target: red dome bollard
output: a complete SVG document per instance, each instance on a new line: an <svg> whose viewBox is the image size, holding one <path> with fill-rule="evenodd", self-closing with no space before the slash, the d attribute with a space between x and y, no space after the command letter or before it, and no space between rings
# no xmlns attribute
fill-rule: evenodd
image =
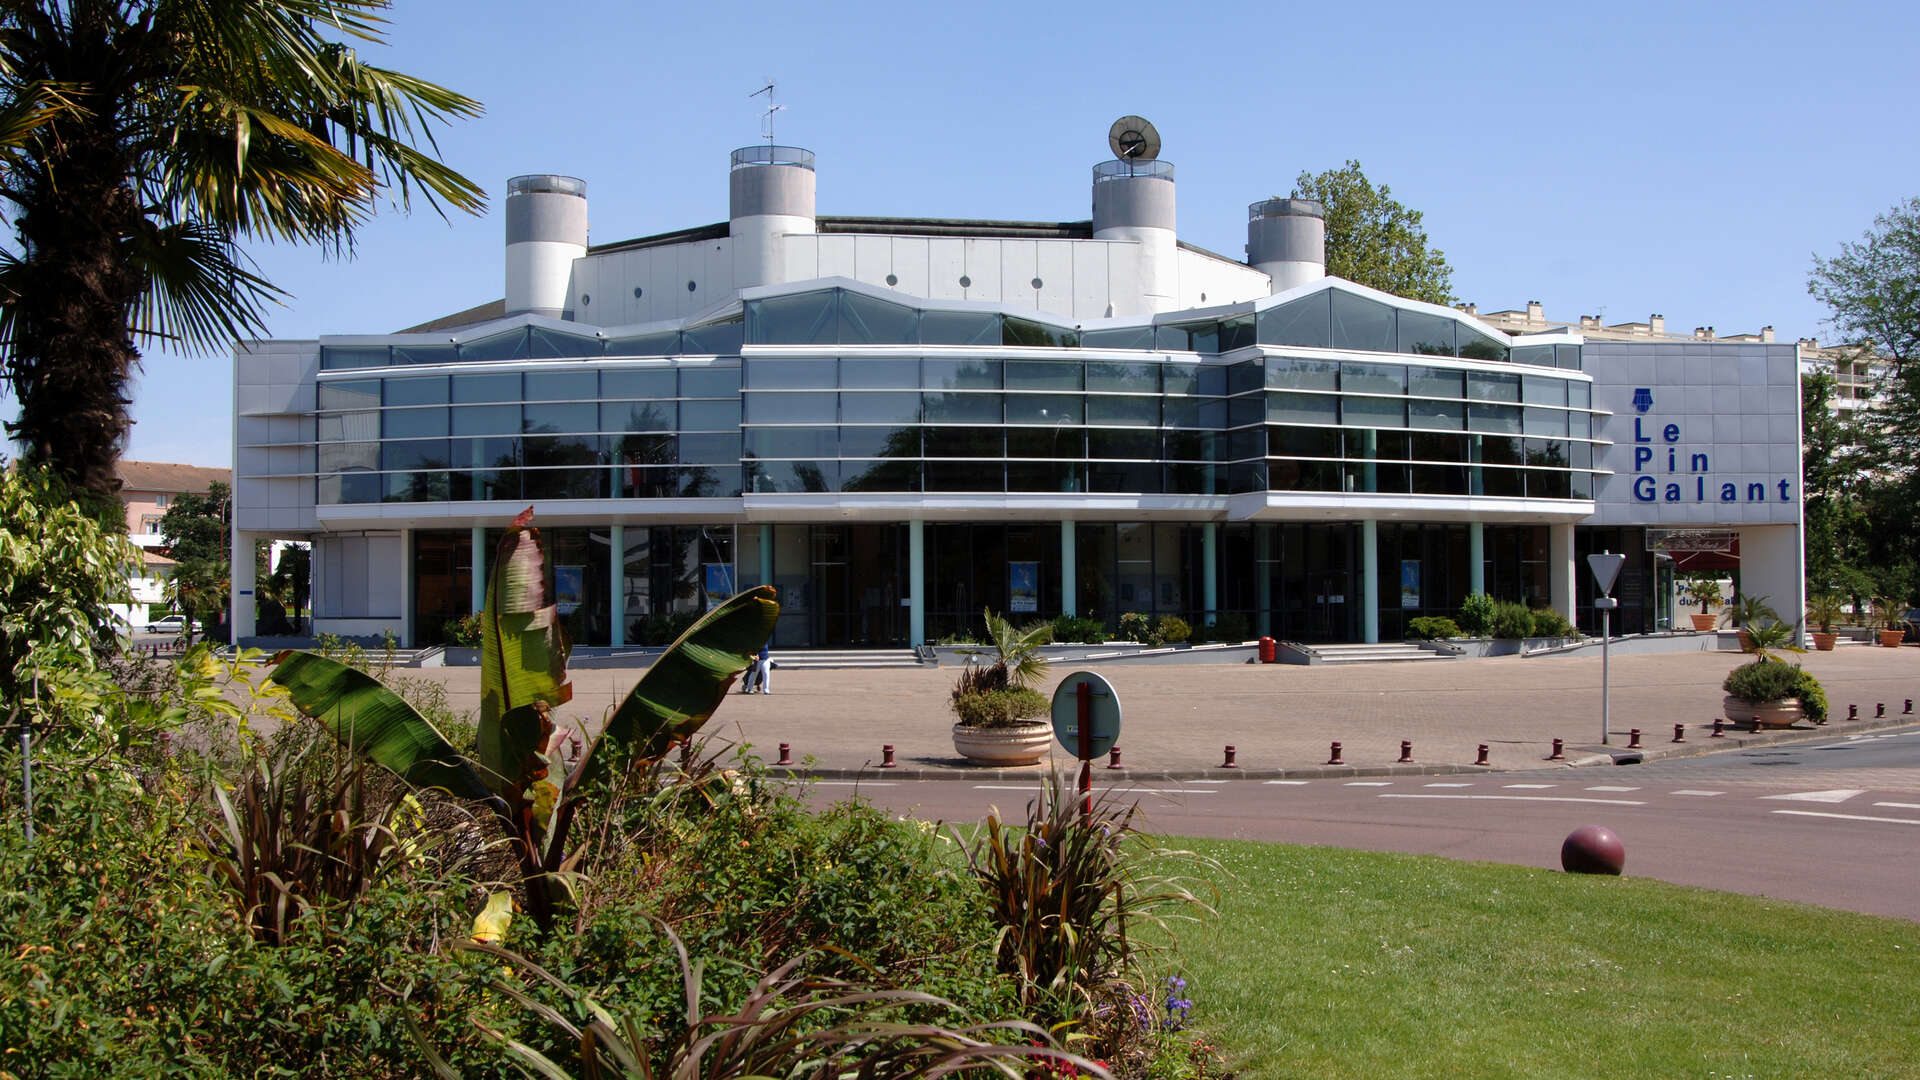
<svg viewBox="0 0 1920 1080"><path fill-rule="evenodd" d="M1275 639L1269 636L1263 636L1259 639L1258 648L1258 654L1259 662L1265 664L1275 663L1277 658L1277 649Z"/></svg>
<svg viewBox="0 0 1920 1080"><path fill-rule="evenodd" d="M1723 719L1716 717L1713 722L1712 732L1710 737L1715 738L1724 738L1723 723Z"/></svg>
<svg viewBox="0 0 1920 1080"><path fill-rule="evenodd" d="M1674 726L1674 735L1672 742L1677 744L1685 742L1684 730L1686 726L1682 723L1676 723Z"/></svg>
<svg viewBox="0 0 1920 1080"><path fill-rule="evenodd" d="M1847 719L1850 721L1858 720L1858 704L1849 704L1848 709L1848 714Z"/></svg>
<svg viewBox="0 0 1920 1080"><path fill-rule="evenodd" d="M879 767L884 768L892 768L896 767L895 754L895 748L893 744L883 744L883 758Z"/></svg>
<svg viewBox="0 0 1920 1080"><path fill-rule="evenodd" d="M1902 715L1912 715L1914 711L1912 698L1906 698L1905 701Z"/></svg>
<svg viewBox="0 0 1920 1080"><path fill-rule="evenodd" d="M1886 705L1883 703L1876 703L1876 708L1875 719L1884 718L1886 714Z"/></svg>
<svg viewBox="0 0 1920 1080"><path fill-rule="evenodd" d="M1564 760L1563 745L1563 740L1559 738L1553 738L1552 743L1551 752L1547 760Z"/></svg>
<svg viewBox="0 0 1920 1080"><path fill-rule="evenodd" d="M1611 830L1598 826L1585 826L1571 832L1563 842L1561 857L1563 869L1569 873L1619 875L1623 872L1625 857L1624 845Z"/></svg>
<svg viewBox="0 0 1920 1080"><path fill-rule="evenodd" d="M1400 746L1400 752L1399 763L1413 763L1412 748L1412 744L1410 740L1402 740Z"/></svg>
<svg viewBox="0 0 1920 1080"><path fill-rule="evenodd" d="M1326 764L1335 766L1344 764L1342 757L1342 743L1338 741L1332 741L1330 747L1330 757Z"/></svg>
<svg viewBox="0 0 1920 1080"><path fill-rule="evenodd" d="M789 743L781 742L779 745L779 756L775 763L776 766L789 766L792 764L791 755L791 747Z"/></svg>
<svg viewBox="0 0 1920 1080"><path fill-rule="evenodd" d="M1121 754L1121 749L1117 746L1110 749L1109 754L1109 761L1106 768L1110 770L1118 770L1123 769Z"/></svg>
<svg viewBox="0 0 1920 1080"><path fill-rule="evenodd" d="M1637 728L1632 728L1629 733L1630 739L1628 749L1641 748L1641 730Z"/></svg>
<svg viewBox="0 0 1920 1080"><path fill-rule="evenodd" d="M1222 765L1220 767L1224 769L1235 769L1239 768L1236 761L1236 746L1229 744L1224 747L1224 756Z"/></svg>
<svg viewBox="0 0 1920 1080"><path fill-rule="evenodd" d="M1488 744L1478 744L1478 755L1475 764L1481 766L1489 766L1490 764Z"/></svg>

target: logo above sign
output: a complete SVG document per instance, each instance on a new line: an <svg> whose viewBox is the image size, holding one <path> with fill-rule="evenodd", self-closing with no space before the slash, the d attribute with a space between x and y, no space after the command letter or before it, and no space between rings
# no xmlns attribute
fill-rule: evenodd
<svg viewBox="0 0 1920 1080"><path fill-rule="evenodd" d="M1632 402L1637 412L1644 413L1649 412L1653 405L1653 399L1649 388L1636 388Z"/></svg>

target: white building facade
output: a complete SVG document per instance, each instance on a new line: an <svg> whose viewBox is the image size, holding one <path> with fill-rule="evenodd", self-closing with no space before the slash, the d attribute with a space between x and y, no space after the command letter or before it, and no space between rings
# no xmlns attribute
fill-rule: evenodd
<svg viewBox="0 0 1920 1080"><path fill-rule="evenodd" d="M614 647L655 642L715 599L748 584L780 587L779 647L920 644L976 626L985 607L1026 619L1076 613L1109 623L1130 610L1304 642L1396 639L1416 615L1452 615L1468 593L1485 592L1593 622L1584 553L1626 550L1617 628L1650 631L1672 617L1651 529L1734 530L1742 541L1744 585L1789 612L1801 596L1797 347L1764 343L1589 342L1571 331L1511 335L1458 310L1405 300L1324 275L1322 211L1304 199L1253 203L1244 263L1177 240L1173 166L1153 159L1096 165L1090 221L1051 223L817 216L812 153L762 145L732 155L729 221L600 246L587 243L586 184L565 176L516 177L506 198L506 300L405 333L246 343L235 354L235 550L263 537L313 542L315 631L436 641L445 623L481 607L486 560L501 527L532 505L575 643ZM235 558L235 634L252 627L250 559Z"/></svg>

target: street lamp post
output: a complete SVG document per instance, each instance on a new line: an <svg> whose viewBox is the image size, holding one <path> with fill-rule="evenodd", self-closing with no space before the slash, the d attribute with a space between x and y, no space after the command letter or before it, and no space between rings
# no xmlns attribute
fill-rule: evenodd
<svg viewBox="0 0 1920 1080"><path fill-rule="evenodd" d="M1623 554L1606 553L1588 555L1588 563L1600 594L1595 601L1595 607L1600 610L1602 618L1603 653L1601 745L1609 744L1610 718L1610 616L1612 610L1618 607L1618 601L1610 595L1625 559Z"/></svg>

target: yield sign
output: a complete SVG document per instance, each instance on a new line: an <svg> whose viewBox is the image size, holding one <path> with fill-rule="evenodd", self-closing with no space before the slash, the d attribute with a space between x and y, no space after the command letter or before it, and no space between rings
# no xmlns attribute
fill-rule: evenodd
<svg viewBox="0 0 1920 1080"><path fill-rule="evenodd" d="M1586 556L1601 595L1609 596L1625 560L1624 554L1603 553Z"/></svg>

